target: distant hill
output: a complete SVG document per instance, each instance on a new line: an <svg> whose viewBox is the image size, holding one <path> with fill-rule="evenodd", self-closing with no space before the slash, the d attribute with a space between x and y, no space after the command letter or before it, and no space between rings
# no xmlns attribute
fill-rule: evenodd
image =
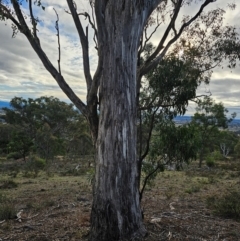
<svg viewBox="0 0 240 241"><path fill-rule="evenodd" d="M181 124L187 123L191 121L191 116L178 116L174 118L174 120L176 123ZM5 101L1 101L0 99L0 109L4 107L6 107L10 108L10 102ZM240 119L234 119L229 125L229 126L236 125L240 126Z"/></svg>
<svg viewBox="0 0 240 241"><path fill-rule="evenodd" d="M174 118L174 121L177 123L182 124L187 123L191 121L191 116L178 116ZM235 119L228 125L231 126L237 125L240 126L240 119Z"/></svg>
<svg viewBox="0 0 240 241"><path fill-rule="evenodd" d="M174 119L175 122L190 122L191 120L191 116L176 116Z"/></svg>
<svg viewBox="0 0 240 241"><path fill-rule="evenodd" d="M6 101L0 101L0 109L4 107L10 107L10 103Z"/></svg>

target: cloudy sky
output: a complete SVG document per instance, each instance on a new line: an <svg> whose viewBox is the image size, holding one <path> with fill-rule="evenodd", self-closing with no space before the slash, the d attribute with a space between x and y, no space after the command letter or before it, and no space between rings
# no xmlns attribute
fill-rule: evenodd
<svg viewBox="0 0 240 241"><path fill-rule="evenodd" d="M14 96L29 97L34 98L42 96L54 96L60 98L61 100L68 101L68 99L55 82L51 75L47 72L35 53L31 48L25 37L20 33L14 38L12 38L11 22L0 22L0 100L5 101L11 100ZM57 10L60 18L61 50L61 65L62 73L66 80L79 97L84 101L86 97L86 89L82 69L82 64L81 49L76 31L71 16L65 13L64 9L68 8L65 0L44 0L42 5L46 6L45 12L38 8L37 11L42 22L38 27L42 47L45 52L54 65L57 67L58 53L57 39L55 27L56 16L53 7ZM200 93L210 90L213 98L217 101L222 101L227 108L238 113L238 118L240 118L240 63L238 62L236 68L231 70L227 68L219 68L214 71L210 85L206 86L202 86L199 90ZM238 29L240 26L240 3L236 9L230 12L225 15L225 22L235 25L239 24ZM90 49L91 70L94 71L97 64L97 56L93 45ZM87 0L76 0L79 12L83 11L91 12L90 8L87 3ZM211 6L225 7L228 1L222 0L218 0ZM161 38L162 33L160 30L153 38L153 42L157 43L157 39ZM192 103L189 107L188 115L194 112L194 107Z"/></svg>

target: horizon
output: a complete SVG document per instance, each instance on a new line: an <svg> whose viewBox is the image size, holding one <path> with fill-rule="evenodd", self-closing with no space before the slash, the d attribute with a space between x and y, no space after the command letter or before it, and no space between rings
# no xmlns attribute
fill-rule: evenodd
<svg viewBox="0 0 240 241"><path fill-rule="evenodd" d="M0 85L1 91L0 96L0 100L5 101L10 101L12 97L17 95L25 98L36 98L45 95L49 96L53 95L63 101L71 103L54 80L44 67L26 39L23 34L19 33L16 38L12 38L12 30L8 22L0 21L0 40L1 38L0 53L1 57L0 62ZM57 0L44 0L45 10L40 12L39 8L34 8L38 14L41 14L41 24L38 25L39 37L44 50L54 65L56 66L58 57L56 30L55 27L56 16L53 10L53 6L57 10L61 18L59 23L61 28L61 46L62 60L61 67L64 76L68 84L82 101L86 103L86 97L87 93L83 70L80 66L82 66L82 57L80 45L75 26L70 15L65 13L64 9L68 9L66 2ZM213 99L217 102L223 102L225 107L231 112L236 112L240 117L240 65L238 60L235 69L229 69L226 62L220 67L214 69L209 85L202 84L197 90L197 95L211 93ZM224 25L228 24L236 27L237 31L240 32L239 24L240 20L240 9L239 5L233 10L229 10L227 1L219 0L207 7L206 11L219 7L227 10L224 16ZM89 45L91 68L92 75L96 69L98 60L94 42L91 37L93 33L89 30ZM156 47L160 39L165 31L165 27L164 23L152 37L151 41ZM182 15L188 14L192 15L196 10L196 4L191 5L182 9ZM188 107L187 115L192 115L196 112L194 103L190 103ZM86 1L82 1L82 9L87 12L92 10ZM89 23L82 19L84 27ZM24 0L22 8L28 6ZM9 26L5 26L7 22Z"/></svg>
<svg viewBox="0 0 240 241"><path fill-rule="evenodd" d="M10 106L10 101L4 101L0 100L0 109L4 108L5 107L9 108ZM178 118L179 117L183 118L186 117L192 117L195 112L192 114L186 112L184 115L177 115L174 119ZM236 120L240 120L240 114L239 112L239 116L237 112L237 114L236 118L233 119L233 121ZM232 108L227 108L230 113L229 114L233 113L229 110ZM61 100L67 103L70 103L70 101L67 101ZM226 116L230 117L230 115L228 115Z"/></svg>

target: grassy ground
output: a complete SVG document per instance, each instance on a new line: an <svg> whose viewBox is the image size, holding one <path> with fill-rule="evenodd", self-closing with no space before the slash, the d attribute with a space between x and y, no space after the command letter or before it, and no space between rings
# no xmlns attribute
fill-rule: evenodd
<svg viewBox="0 0 240 241"><path fill-rule="evenodd" d="M173 171L166 171L158 175L154 186L148 187L144 194L142 205L144 212L144 221L149 234L145 241L162 240L190 240L194 241L201 240L240 240L240 223L235 217L223 216L214 210L220 205L217 198L229 193L233 190L239 190L240 182L240 161L221 161L216 168L209 169L205 167L201 169L196 168L197 163L192 163L186 170L177 172ZM73 171L74 167L65 173L51 171L47 173L42 171L35 178L23 176L20 163L16 172L10 163L2 159L0 163L1 174L0 179L0 214L4 207L8 210L0 219L0 240L14 241L29 240L37 241L70 240L86 240L89 229L89 220L91 204L91 186L89 182L90 177L82 172L78 175Z"/></svg>

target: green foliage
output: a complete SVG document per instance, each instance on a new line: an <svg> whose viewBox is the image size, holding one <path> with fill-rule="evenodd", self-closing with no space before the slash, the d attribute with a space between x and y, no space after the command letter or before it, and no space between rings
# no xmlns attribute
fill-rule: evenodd
<svg viewBox="0 0 240 241"><path fill-rule="evenodd" d="M88 170L86 176L87 176L87 180L89 184L93 185L95 176L95 169L92 168Z"/></svg>
<svg viewBox="0 0 240 241"><path fill-rule="evenodd" d="M94 150L90 133L88 124L85 119L82 115L79 115L75 120L69 123L68 128L68 136L66 141L65 142L68 158L73 159L77 156L81 156L90 155L95 152L94 151Z"/></svg>
<svg viewBox="0 0 240 241"><path fill-rule="evenodd" d="M220 152L219 150L214 150L214 151L211 155L213 158L213 160L218 160L216 161L220 160L223 160L223 156Z"/></svg>
<svg viewBox="0 0 240 241"><path fill-rule="evenodd" d="M205 96L201 101L201 99L198 101L198 105L196 109L197 112L196 112L192 118L193 122L197 123L205 128L210 127L214 128L219 127L226 129L228 127L228 123L229 123L235 118L236 114L237 113L233 113L231 118L227 118L227 116L228 110L224 107L223 103L215 103L213 99L212 100L209 96Z"/></svg>
<svg viewBox="0 0 240 241"><path fill-rule="evenodd" d="M207 203L209 207L213 209L216 214L229 218L240 219L240 201L239 203L240 197L240 189L231 189L233 190L228 190L228 192L222 196L216 197L216 195L211 197L207 199Z"/></svg>
<svg viewBox="0 0 240 241"><path fill-rule="evenodd" d="M209 97L204 97L203 99L198 101L198 105L196 109L197 111L192 118L192 125L195 125L199 132L200 140L199 163L200 168L205 155L206 156L208 152L213 152L217 143L218 146L218 150L220 149L219 145L220 145L216 139L219 135L219 128L227 129L229 123L235 118L236 114L237 113L233 113L231 118L227 117L228 110L224 106L222 103L216 103Z"/></svg>
<svg viewBox="0 0 240 241"><path fill-rule="evenodd" d="M53 159L55 155L60 155L65 154L64 152L65 150L64 143L62 139L55 136L53 134L50 127L46 122L42 127L38 129L36 135L36 139L37 151L40 156L47 160L52 159Z"/></svg>
<svg viewBox="0 0 240 241"><path fill-rule="evenodd" d="M222 157L227 157L229 155L233 155L234 153L234 148L238 141L238 139L237 135L233 132L226 130L221 130L216 138L216 146L217 144L221 153Z"/></svg>
<svg viewBox="0 0 240 241"><path fill-rule="evenodd" d="M8 145L8 149L10 152L19 153L24 160L25 160L26 156L30 153L30 151L33 145L33 143L29 136L24 132L22 131L13 131L12 133L11 140Z"/></svg>
<svg viewBox="0 0 240 241"><path fill-rule="evenodd" d="M206 165L209 167L214 167L215 165L215 160L213 156L210 155L206 157Z"/></svg>
<svg viewBox="0 0 240 241"><path fill-rule="evenodd" d="M2 154L6 155L8 152L8 145L11 139L11 133L13 132L14 128L13 126L8 124L4 124L0 123L0 155Z"/></svg>
<svg viewBox="0 0 240 241"><path fill-rule="evenodd" d="M31 155L28 159L25 165L24 166L24 176L27 177L37 177L40 171L43 170L46 166L46 162L45 160L38 157L34 155Z"/></svg>
<svg viewBox="0 0 240 241"><path fill-rule="evenodd" d="M88 127L86 121L80 113L74 109L73 105L63 102L56 98L44 96L36 99L15 97L10 102L12 108L4 108L6 115L1 117L9 124L5 126L11 127L10 137L7 142L7 151L20 153L24 159L31 152L36 153L41 157L47 160L53 159L55 155L64 155L67 153L72 156L77 155L85 155L93 152L93 149ZM0 127L0 130L6 130ZM1 144L1 136L0 138L0 146Z"/></svg>
<svg viewBox="0 0 240 241"><path fill-rule="evenodd" d="M199 136L197 128L196 129L194 125L188 124L180 126L176 126L174 122L168 121L157 126L156 130L157 134L153 138L151 148L148 156L152 159L156 159L161 158L166 164L170 163L175 162L177 166L177 168L181 168L183 162L189 163L192 160L197 158L197 154L199 146Z"/></svg>
<svg viewBox="0 0 240 241"><path fill-rule="evenodd" d="M171 119L177 115L183 115L186 111L189 100L194 99L196 96L197 87L203 82L208 83L209 77L206 71L202 71L201 66L202 65L196 64L197 58L195 58L189 46L185 46L184 57L179 57L174 50L163 59L156 68L149 72L145 77L144 83L142 86L140 97L140 105L142 109L149 113L154 113L156 109L155 117L165 115ZM153 51L154 47L152 44L147 44L142 62L149 57Z"/></svg>
<svg viewBox="0 0 240 241"><path fill-rule="evenodd" d="M151 185L159 172L164 171L165 167L169 165L174 164L178 170L182 168L183 163L189 163L191 160L196 159L199 146L199 137L198 132L194 125L189 124L180 126L176 126L174 122L170 120L162 120L162 122L158 124L154 130L153 136L151 140L148 154L142 163L142 189L140 192L140 199L142 196L143 192L146 185Z"/></svg>
<svg viewBox="0 0 240 241"><path fill-rule="evenodd" d="M16 214L16 210L14 205L13 200L12 200L8 198L3 194L0 191L0 220L6 220L14 218Z"/></svg>
<svg viewBox="0 0 240 241"><path fill-rule="evenodd" d="M235 144L234 151L235 155L239 158L240 158L240 139L236 145Z"/></svg>
<svg viewBox="0 0 240 241"><path fill-rule="evenodd" d="M194 184L196 185L193 185L185 190L186 193L190 194L194 193L199 192L201 188L200 189L200 185Z"/></svg>
<svg viewBox="0 0 240 241"><path fill-rule="evenodd" d="M12 159L16 160L21 158L22 157L21 153L17 152L12 152L7 155L7 159Z"/></svg>
<svg viewBox="0 0 240 241"><path fill-rule="evenodd" d="M154 180L159 172L163 172L164 170L164 165L160 162L159 162L149 159L143 161L142 165L143 185L146 179L146 183L146 184L150 186L152 185ZM146 178L146 176L147 177L147 181Z"/></svg>

